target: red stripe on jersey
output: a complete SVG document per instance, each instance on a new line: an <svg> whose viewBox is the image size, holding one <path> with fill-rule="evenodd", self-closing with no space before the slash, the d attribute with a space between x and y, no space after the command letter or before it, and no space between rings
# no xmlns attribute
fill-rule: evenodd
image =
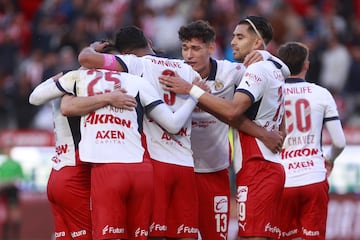
<svg viewBox="0 0 360 240"><path fill-rule="evenodd" d="M243 161L243 165L248 161L254 158L259 158L264 159L264 157L256 141L255 137L248 135L239 131L240 140L242 151Z"/></svg>

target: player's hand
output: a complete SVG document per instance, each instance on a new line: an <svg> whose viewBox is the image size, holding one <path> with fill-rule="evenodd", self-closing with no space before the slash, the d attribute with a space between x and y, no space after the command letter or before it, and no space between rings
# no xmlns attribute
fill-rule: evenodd
<svg viewBox="0 0 360 240"><path fill-rule="evenodd" d="M103 42L95 41L97 42L92 42L94 43L90 44L90 47L94 49L97 52L102 52L103 49L108 45L109 45L109 42L105 41L101 41Z"/></svg>
<svg viewBox="0 0 360 240"><path fill-rule="evenodd" d="M247 67L253 63L258 62L264 60L260 52L259 52L255 50L252 51L248 54L246 55L244 59L243 64Z"/></svg>
<svg viewBox="0 0 360 240"><path fill-rule="evenodd" d="M161 83L164 90L173 92L179 94L189 94L192 84L188 82L183 79L176 73L175 72L175 76L165 75L161 75L159 78L160 83Z"/></svg>
<svg viewBox="0 0 360 240"><path fill-rule="evenodd" d="M330 175L333 169L334 165L335 164L331 162L327 160L325 161L326 175L327 179Z"/></svg>
<svg viewBox="0 0 360 240"><path fill-rule="evenodd" d="M129 95L128 95L126 90L120 87L116 87L113 92L110 92L108 93L110 98L110 105L117 108L121 108L125 110L133 111L134 109L137 105L137 103L134 97Z"/></svg>
<svg viewBox="0 0 360 240"><path fill-rule="evenodd" d="M206 86L206 81L203 80L199 78L196 78L193 82L194 85L196 85L205 91L209 93L211 93L211 90L209 86L207 84Z"/></svg>
<svg viewBox="0 0 360 240"><path fill-rule="evenodd" d="M263 137L261 140L265 145L268 148L274 153L278 153L281 151L283 144L284 139L284 135L281 131L273 130L271 131L267 131L266 135L264 136Z"/></svg>

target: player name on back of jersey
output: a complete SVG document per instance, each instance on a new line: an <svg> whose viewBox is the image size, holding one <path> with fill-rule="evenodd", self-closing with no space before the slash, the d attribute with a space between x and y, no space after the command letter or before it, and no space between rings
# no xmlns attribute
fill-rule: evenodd
<svg viewBox="0 0 360 240"><path fill-rule="evenodd" d="M313 91L312 87L308 86L303 86L299 87L286 87L285 92L286 95L294 95L308 93L312 93Z"/></svg>
<svg viewBox="0 0 360 240"><path fill-rule="evenodd" d="M315 135L314 134L310 134L308 135L298 136L290 137L286 140L286 144L289 146L302 145L314 144Z"/></svg>
<svg viewBox="0 0 360 240"><path fill-rule="evenodd" d="M159 58L148 58L150 59L152 63L164 66L166 67L177 68L179 69L182 68L181 62L177 61L172 61L167 59Z"/></svg>

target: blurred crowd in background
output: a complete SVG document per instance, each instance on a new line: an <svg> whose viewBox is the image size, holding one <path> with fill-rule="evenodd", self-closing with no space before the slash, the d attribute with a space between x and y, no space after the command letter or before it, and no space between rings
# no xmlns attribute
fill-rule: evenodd
<svg viewBox="0 0 360 240"><path fill-rule="evenodd" d="M217 31L217 50L214 58L233 60L230 43L233 30L239 20L248 15L260 15L268 18L274 29L274 39L266 49L275 55L278 46L287 41L300 41L306 43L311 50L310 61L310 70L307 76L307 80L327 87L335 97L344 126L360 126L360 0L354 0L0 0L0 129L26 129L30 128L53 129L50 105L35 107L28 104L28 97L34 87L44 80L58 73L78 68L77 56L80 50L94 41L112 38L117 29L126 25L135 25L141 27L152 42L155 49L163 51L171 57L181 58L181 47L177 33L180 26L196 19L206 19Z"/></svg>

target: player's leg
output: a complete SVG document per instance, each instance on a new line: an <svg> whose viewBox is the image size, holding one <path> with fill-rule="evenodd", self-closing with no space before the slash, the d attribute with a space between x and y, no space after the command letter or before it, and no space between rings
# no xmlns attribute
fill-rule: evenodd
<svg viewBox="0 0 360 240"><path fill-rule="evenodd" d="M327 180L321 182L308 185L302 187L303 204L301 210L301 216L300 216L302 228L302 238L304 239L325 240L327 216L329 197L328 193L329 189L329 185Z"/></svg>
<svg viewBox="0 0 360 240"><path fill-rule="evenodd" d="M57 203L59 196L58 191L59 185L58 187L58 182L61 181L61 174L60 172L53 169L52 170L49 177L47 185L47 193L48 199L50 203L54 225L54 233L55 239L62 240L71 240L72 238L69 230L67 226L64 218L63 215L62 207L59 207Z"/></svg>
<svg viewBox="0 0 360 240"><path fill-rule="evenodd" d="M127 218L128 226L128 240L147 240L149 236L149 231L151 216L153 208L154 184L153 179L154 181L153 168L151 162L146 162L142 163L131 164L128 171L131 176L132 188L131 193L128 199L128 220Z"/></svg>
<svg viewBox="0 0 360 240"><path fill-rule="evenodd" d="M282 165L264 160L258 159L247 161L237 175L237 204L239 231L238 234L241 237L261 237L261 239L274 238L278 238L281 234L279 226L280 217L279 210L279 205L284 187L285 177L285 173Z"/></svg>
<svg viewBox="0 0 360 240"><path fill-rule="evenodd" d="M152 160L154 175L154 198L152 214L151 222L150 227L150 240L160 240L167 236L168 225L167 224L167 213L170 203L171 196L174 186L174 177L176 176L176 172L172 167L176 165L161 162L156 160Z"/></svg>
<svg viewBox="0 0 360 240"><path fill-rule="evenodd" d="M172 238L181 239L198 239L198 223L199 219L198 206L198 197L197 193L194 169L191 167L187 167L183 166L173 165L175 170L173 173L176 177L176 184L173 189L173 193L168 212L167 218L168 228L168 237Z"/></svg>
<svg viewBox="0 0 360 240"><path fill-rule="evenodd" d="M93 232L93 239L99 240L112 239L128 239L127 218L127 199L131 190L131 186L130 181L131 177L128 173L123 163L108 163L104 164L94 164L91 173L91 212Z"/></svg>
<svg viewBox="0 0 360 240"><path fill-rule="evenodd" d="M230 187L228 169L212 173L196 173L196 183L199 200L199 229L202 239L224 240L228 239L228 228L230 213Z"/></svg>
<svg viewBox="0 0 360 240"><path fill-rule="evenodd" d="M283 194L281 200L279 209L281 217L280 228L282 232L280 239L285 240L292 240L297 238L301 236L300 213L301 205L303 204L302 200L301 191L301 187L288 187L284 189Z"/></svg>

